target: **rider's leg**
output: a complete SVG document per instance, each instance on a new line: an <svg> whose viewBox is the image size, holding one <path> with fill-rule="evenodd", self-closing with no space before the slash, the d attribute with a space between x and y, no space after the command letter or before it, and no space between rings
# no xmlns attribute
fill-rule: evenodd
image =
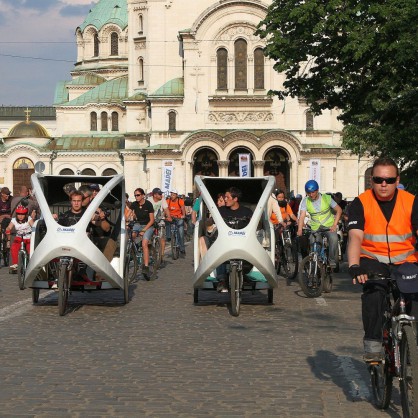
<svg viewBox="0 0 418 418"><path fill-rule="evenodd" d="M338 236L336 232L326 231L326 235L328 239L329 247L329 259L330 265L333 269L334 268L338 265Z"/></svg>
<svg viewBox="0 0 418 418"><path fill-rule="evenodd" d="M17 235L14 239L12 245L11 243L11 248L10 250L11 254L11 258L12 262L11 263L11 267L13 267L17 266L18 262L18 253L20 249L22 238L18 236Z"/></svg>
<svg viewBox="0 0 418 418"><path fill-rule="evenodd" d="M149 247L148 247L150 240L152 237L154 229L155 228L151 227L150 228L146 230L143 236L142 243L144 258L143 262L145 267L149 267Z"/></svg>

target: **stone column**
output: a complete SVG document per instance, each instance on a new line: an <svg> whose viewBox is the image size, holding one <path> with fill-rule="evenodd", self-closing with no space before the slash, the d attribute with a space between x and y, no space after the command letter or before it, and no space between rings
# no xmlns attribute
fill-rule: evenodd
<svg viewBox="0 0 418 418"><path fill-rule="evenodd" d="M254 177L262 177L264 174L264 170L263 172L265 161L263 160L255 160L253 161L254 165Z"/></svg>
<svg viewBox="0 0 418 418"><path fill-rule="evenodd" d="M219 169L219 177L227 177L228 175L228 170L229 160L217 160L218 165Z"/></svg>

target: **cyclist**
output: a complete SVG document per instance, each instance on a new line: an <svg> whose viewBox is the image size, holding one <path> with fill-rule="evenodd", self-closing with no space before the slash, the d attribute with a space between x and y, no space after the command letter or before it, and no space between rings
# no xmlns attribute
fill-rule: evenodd
<svg viewBox="0 0 418 418"><path fill-rule="evenodd" d="M131 209L134 213L135 222L132 235L134 240L138 235L142 236L143 261L144 265L142 272L145 277L148 278L150 274L149 269L149 251L148 244L152 237L154 229L154 209L152 204L146 198L145 191L141 188L137 188L134 192L135 201L131 205Z"/></svg>
<svg viewBox="0 0 418 418"><path fill-rule="evenodd" d="M2 187L0 191L0 214L1 230L5 230L7 226L10 222L11 214L11 193L8 187Z"/></svg>
<svg viewBox="0 0 418 418"><path fill-rule="evenodd" d="M295 222L297 222L297 218L294 214L290 206L287 202L285 198L285 194L284 191L280 190L276 190L275 193L278 204L280 208L283 220L287 223L290 223L292 219Z"/></svg>
<svg viewBox="0 0 418 418"><path fill-rule="evenodd" d="M154 210L154 214L155 222L159 223L161 220L165 219L169 222L172 221L166 200L163 197L163 191L159 188L155 188L152 190L152 194L148 199L152 205ZM165 265L164 264L164 256L166 241L166 235L165 233L160 237L161 251L161 266Z"/></svg>
<svg viewBox="0 0 418 418"><path fill-rule="evenodd" d="M314 180L309 180L305 185L305 189L307 196L302 201L300 205L300 214L298 222L298 227L297 236L302 237L304 222L307 213L311 216L310 226L313 231L320 231L326 229L325 233L329 243L329 256L331 268L337 270L338 260L338 246L337 225L342 214L342 210L329 194L320 194L318 183ZM311 244L314 238L311 235Z"/></svg>
<svg viewBox="0 0 418 418"><path fill-rule="evenodd" d="M355 199L350 205L348 226L349 230L348 255L349 270L354 282L363 283L362 308L362 316L364 332L364 361L380 360L382 356L382 334L385 306L385 297L388 284L383 280L368 280L368 274L375 273L388 277L391 271L404 268L418 271L418 251L414 248L418 231L418 199L406 191L397 189L399 182L399 170L396 163L391 158L381 157L374 162L371 173L372 189L367 190Z"/></svg>
<svg viewBox="0 0 418 418"><path fill-rule="evenodd" d="M227 225L231 223L231 218L241 219L238 224L234 224L234 229L240 229L244 228L248 225L249 221L253 214L252 210L240 204L242 194L241 190L235 187L230 187L225 194L225 206L219 207L219 212ZM228 291L226 284L226 264L223 264L217 268L217 277L218 281L217 292L223 292Z"/></svg>
<svg viewBox="0 0 418 418"><path fill-rule="evenodd" d="M171 218L176 218L172 220L177 222L178 231L179 235L179 240L180 252L183 257L185 256L184 233L185 206L183 200L179 198L177 189L170 189L170 197L166 200ZM171 237L171 229L168 223L166 230L167 240L170 241Z"/></svg>
<svg viewBox="0 0 418 418"><path fill-rule="evenodd" d="M24 241L28 255L30 251L30 242L32 227L34 220L31 216L28 216L28 208L22 205L18 205L15 210L16 217L13 217L10 222L5 231L9 238L12 230L15 229L17 233L21 234L23 236L16 236L11 247L11 253L12 263L10 267L11 270L16 270L18 266L18 252L19 252L22 240ZM36 216L36 212L37 211L33 210L31 215Z"/></svg>
<svg viewBox="0 0 418 418"><path fill-rule="evenodd" d="M39 208L37 204L33 199L29 192L29 189L25 186L21 186L20 189L19 194L18 196L14 196L11 200L11 214L12 218L15 214L15 211L17 207L17 206L21 205L27 207L28 207L28 213L32 214L33 210L39 211Z"/></svg>

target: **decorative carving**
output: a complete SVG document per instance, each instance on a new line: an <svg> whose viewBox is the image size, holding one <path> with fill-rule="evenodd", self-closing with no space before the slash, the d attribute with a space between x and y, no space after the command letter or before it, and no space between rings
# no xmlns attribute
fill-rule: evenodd
<svg viewBox="0 0 418 418"><path fill-rule="evenodd" d="M135 43L135 50L145 49L146 47L146 43L144 42L137 42L139 43Z"/></svg>
<svg viewBox="0 0 418 418"><path fill-rule="evenodd" d="M229 160L217 160L218 167L221 168L227 168L230 162Z"/></svg>
<svg viewBox="0 0 418 418"><path fill-rule="evenodd" d="M210 112L208 118L209 121L214 123L219 122L234 122L238 123L253 122L269 122L273 120L273 112L262 112L248 111L246 112Z"/></svg>
<svg viewBox="0 0 418 418"><path fill-rule="evenodd" d="M265 163L265 161L263 160L254 160L253 163L255 167L259 167L263 168Z"/></svg>

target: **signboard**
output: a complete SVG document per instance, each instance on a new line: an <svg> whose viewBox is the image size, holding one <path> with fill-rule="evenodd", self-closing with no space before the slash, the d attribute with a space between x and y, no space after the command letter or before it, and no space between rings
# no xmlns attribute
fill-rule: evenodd
<svg viewBox="0 0 418 418"><path fill-rule="evenodd" d="M162 180L161 182L162 186L161 188L164 194L168 193L172 187L173 178L174 166L174 160L163 160L162 163Z"/></svg>
<svg viewBox="0 0 418 418"><path fill-rule="evenodd" d="M317 181L318 184L320 189L321 189L320 179L321 171L321 160L319 159L310 159L310 174L309 179Z"/></svg>
<svg viewBox="0 0 418 418"><path fill-rule="evenodd" d="M251 177L251 168L250 164L251 160L251 154L238 154L239 162L239 177Z"/></svg>

